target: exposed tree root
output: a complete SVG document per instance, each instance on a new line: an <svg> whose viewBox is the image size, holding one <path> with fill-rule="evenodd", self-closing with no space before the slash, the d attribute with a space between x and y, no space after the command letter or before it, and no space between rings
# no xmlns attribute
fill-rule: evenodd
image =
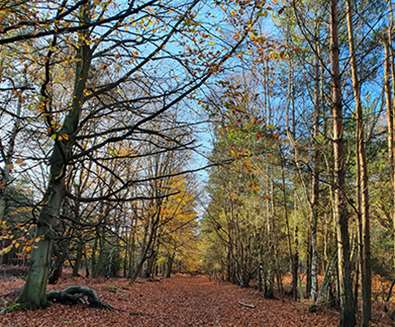
<svg viewBox="0 0 395 327"><path fill-rule="evenodd" d="M77 286L70 286L61 291L52 291L48 292L47 297L50 302L65 304L69 305L82 304L86 304L91 307L110 310L114 310L112 306L101 301L98 297L96 293L93 289L87 287Z"/></svg>

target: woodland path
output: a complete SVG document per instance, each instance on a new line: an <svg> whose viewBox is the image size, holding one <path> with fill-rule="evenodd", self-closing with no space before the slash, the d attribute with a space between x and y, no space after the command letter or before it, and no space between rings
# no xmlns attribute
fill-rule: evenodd
<svg viewBox="0 0 395 327"><path fill-rule="evenodd" d="M68 279L55 287L59 288L77 283L88 285L95 288L101 298L120 310L112 311L107 311L77 306L53 305L44 310L12 313L0 316L0 326L15 327L62 326L85 327L98 326L103 327L134 326L132 327L147 326L153 327L160 326L236 326L262 326L266 327L279 326L291 327L296 326L319 326L328 327L338 325L338 315L333 312L309 313L306 305L289 301L263 299L254 289L242 289L234 285L211 281L205 276L188 277L184 276L177 276L170 279L165 279L155 282L138 282L131 285L124 279L96 281L72 280ZM1 281L0 288L2 293L15 286L17 281L9 282ZM244 307L240 302L255 305L255 308Z"/></svg>

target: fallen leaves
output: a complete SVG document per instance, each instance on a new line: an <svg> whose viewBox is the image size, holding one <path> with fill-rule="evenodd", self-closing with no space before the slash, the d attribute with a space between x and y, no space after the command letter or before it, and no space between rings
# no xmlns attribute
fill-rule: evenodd
<svg viewBox="0 0 395 327"><path fill-rule="evenodd" d="M309 313L307 305L288 301L265 299L252 289L242 289L231 284L214 282L203 276L190 277L186 276L177 276L170 279L162 279L157 283L143 282L131 284L125 279L114 279L106 281L77 279L68 279L60 283L56 288L63 287L74 284L86 285L95 289L100 297L115 308L114 312L89 308L82 305L73 306L53 305L46 309L34 311L15 312L0 316L0 326L9 327L30 327L47 326L58 327L62 326L107 327L132 326L136 327L147 326L153 327L158 326L228 326L242 327L246 326L285 327L300 326L322 326L329 327L338 325L338 314L334 312ZM21 280L1 281L0 286L4 293L11 289L21 285ZM239 303L254 304L254 308L245 307Z"/></svg>

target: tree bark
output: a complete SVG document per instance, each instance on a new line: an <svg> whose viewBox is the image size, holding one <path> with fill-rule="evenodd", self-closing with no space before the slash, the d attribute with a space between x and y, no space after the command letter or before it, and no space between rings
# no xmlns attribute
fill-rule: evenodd
<svg viewBox="0 0 395 327"><path fill-rule="evenodd" d="M285 179L285 172L284 161L281 153L281 149L280 147L281 165L282 188L283 198L284 214L285 218L288 248L289 255L290 261L290 265L292 280L292 295L294 300L297 301L298 297L298 260L299 262L298 253L298 236L297 225L295 228L294 243L295 249L293 249L292 244L290 225L289 220L289 216L287 204L286 186Z"/></svg>
<svg viewBox="0 0 395 327"><path fill-rule="evenodd" d="M318 281L317 277L318 273L318 261L317 238L318 211L319 189L319 168L320 154L318 145L319 129L319 121L321 109L320 88L320 80L319 57L318 59L319 52L319 48L317 44L316 48L317 54L315 65L315 85L314 96L315 98L314 103L313 128L313 171L312 182L311 205L311 289L310 296L313 301L316 302L318 295Z"/></svg>
<svg viewBox="0 0 395 327"><path fill-rule="evenodd" d="M72 271L72 276L74 277L78 277L79 275L79 271L82 263L84 247L83 243L79 239L77 246L76 253L76 257Z"/></svg>
<svg viewBox="0 0 395 327"><path fill-rule="evenodd" d="M175 254L175 253L174 253L170 255L169 253L166 264L166 272L165 276L166 278L170 278L171 276L172 270Z"/></svg>
<svg viewBox="0 0 395 327"><path fill-rule="evenodd" d="M77 60L72 104L71 108L64 121L62 128L58 134L60 135L65 134L69 136L67 140L56 138L53 151L50 161L50 175L47 189L44 198L43 205L38 219L36 235L41 239L33 250L31 260L31 266L22 292L18 300L18 302L29 308L34 308L45 307L47 303L46 289L53 244L53 230L59 215L60 210L65 196L65 177L67 164L72 154L72 141L77 130L84 97L83 93L86 83L90 66L91 50L84 40L86 39L86 32L81 32L80 37L80 47L77 52ZM82 20L87 21L89 14L89 3L82 8Z"/></svg>
<svg viewBox="0 0 395 327"><path fill-rule="evenodd" d="M392 200L393 238L393 273L395 279L395 134L394 130L395 122L395 73L394 52L392 44L392 31L394 24L394 14L392 1L389 1L389 24L387 32L387 40L384 35L385 49L385 79L387 99L386 108L387 106L387 117L388 139L388 145L389 151L391 172L392 184ZM393 95L391 98L391 90L390 73L392 76L392 89Z"/></svg>
<svg viewBox="0 0 395 327"><path fill-rule="evenodd" d="M362 287L362 324L364 327L368 326L371 316L371 278L370 255L370 231L369 208L368 175L367 168L364 131L362 106L361 99L360 84L355 53L354 36L352 18L352 0L347 0L347 24L350 59L355 106L356 122L357 163L357 191L358 207L362 228L359 233L360 237L360 259Z"/></svg>
<svg viewBox="0 0 395 327"><path fill-rule="evenodd" d="M339 281L341 308L341 317L340 326L345 327L351 327L355 326L355 312L353 296L350 259L350 250L348 224L348 216L347 205L345 195L345 170L344 155L343 122L341 83L339 61L338 17L338 0L331 0L330 13L330 53L332 84L332 104L333 126L333 144L334 166L334 205L336 221L339 277Z"/></svg>

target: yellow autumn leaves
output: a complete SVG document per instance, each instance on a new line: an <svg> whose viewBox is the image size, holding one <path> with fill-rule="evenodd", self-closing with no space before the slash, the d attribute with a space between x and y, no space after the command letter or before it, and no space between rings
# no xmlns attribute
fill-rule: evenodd
<svg viewBox="0 0 395 327"><path fill-rule="evenodd" d="M0 234L1 232L0 240L0 255L4 255L9 253L12 251L21 252L25 254L29 254L37 243L43 239L40 237L36 237L30 238L28 229L26 225L18 224L12 227L3 219L0 223ZM16 229L17 231L22 233L22 235L18 237L12 229Z"/></svg>

